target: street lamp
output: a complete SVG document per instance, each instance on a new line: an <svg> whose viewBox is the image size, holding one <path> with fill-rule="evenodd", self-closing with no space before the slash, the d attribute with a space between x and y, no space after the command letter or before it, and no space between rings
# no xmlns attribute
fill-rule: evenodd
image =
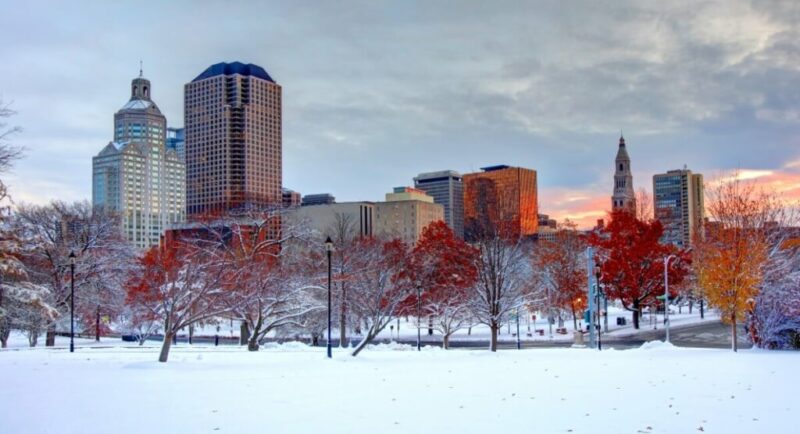
<svg viewBox="0 0 800 434"><path fill-rule="evenodd" d="M519 308L518 308L514 311L516 312L515 317L516 315L516 345L518 350L522 349L521 348L520 333L520 328L519 330L520 325L519 320Z"/></svg>
<svg viewBox="0 0 800 434"><path fill-rule="evenodd" d="M70 273L71 278L70 281L71 290L70 299L70 352L73 353L74 351L74 276L75 262L76 256L74 251L70 251L69 257Z"/></svg>
<svg viewBox="0 0 800 434"><path fill-rule="evenodd" d="M669 299L668 284L668 265L670 260L678 256L671 254L664 258L664 276L665 292L664 297L665 319L665 343L670 343L669 326L669 314L668 303Z"/></svg>
<svg viewBox="0 0 800 434"><path fill-rule="evenodd" d="M332 358L331 329L331 310L332 306L331 299L331 285L332 275L331 258L334 247L333 243L330 237L328 236L325 242L325 249L327 254L328 268L328 296L327 300L328 308L328 312L327 343L327 357Z"/></svg>

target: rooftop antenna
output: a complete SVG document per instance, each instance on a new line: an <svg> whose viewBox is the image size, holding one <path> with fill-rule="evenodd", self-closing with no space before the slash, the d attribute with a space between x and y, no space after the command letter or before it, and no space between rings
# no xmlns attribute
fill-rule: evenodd
<svg viewBox="0 0 800 434"><path fill-rule="evenodd" d="M143 76L142 60L140 58L140 66L139 77L142 78Z"/></svg>

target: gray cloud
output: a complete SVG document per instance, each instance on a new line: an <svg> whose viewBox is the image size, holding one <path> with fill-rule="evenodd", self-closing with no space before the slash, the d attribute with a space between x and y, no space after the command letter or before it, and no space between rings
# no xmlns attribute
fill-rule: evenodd
<svg viewBox="0 0 800 434"><path fill-rule="evenodd" d="M446 168L467 171L489 164L505 162L539 169L541 189L582 191L588 195L608 194L617 132L622 128L630 141L637 185L648 186L651 174L685 164L700 172L747 166L756 169L777 169L800 156L796 133L800 122L800 35L798 2L735 1L617 2L342 2L310 5L293 2L171 2L143 7L111 2L53 3L45 7L21 2L6 6L0 37L9 42L0 46L0 91L21 112L16 120L26 131L17 140L30 150L16 170L16 179L39 177L39 183L17 182L15 188L22 197L89 197L91 157L110 139L112 114L128 99L128 84L144 58L146 75L154 82L153 96L172 125L182 125L182 86L212 62L238 60L262 64L284 88L285 184L302 192L331 192L343 199L378 199L394 185L408 184L417 172Z"/></svg>

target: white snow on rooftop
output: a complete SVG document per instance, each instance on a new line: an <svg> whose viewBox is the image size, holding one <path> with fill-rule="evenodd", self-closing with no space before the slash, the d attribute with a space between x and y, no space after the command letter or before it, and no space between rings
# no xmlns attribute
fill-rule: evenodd
<svg viewBox="0 0 800 434"><path fill-rule="evenodd" d="M120 110L135 109L146 109L153 105L152 101L148 101L139 99L132 99L125 104Z"/></svg>

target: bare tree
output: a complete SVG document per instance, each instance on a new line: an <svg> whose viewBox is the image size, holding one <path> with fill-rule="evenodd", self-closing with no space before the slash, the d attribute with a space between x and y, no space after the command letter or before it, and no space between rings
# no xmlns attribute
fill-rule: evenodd
<svg viewBox="0 0 800 434"><path fill-rule="evenodd" d="M651 196L645 188L640 188L636 193L636 199L635 203L636 207L636 217L641 220L646 221L652 220L654 216L654 204Z"/></svg>
<svg viewBox="0 0 800 434"><path fill-rule="evenodd" d="M75 270L75 293L89 296L94 290L91 285L99 282L115 291L122 291L121 286L107 286L118 280L114 275L121 264L116 262L129 253L128 247L120 235L118 217L95 209L86 201L69 204L55 200L48 205L34 205L22 204L18 206L11 223L13 229L22 242L23 254L21 258L28 271L31 282L46 287L51 294L52 304L63 315L68 313L70 290L70 270L68 258L71 251L77 255ZM54 346L55 334L55 321L47 325L46 345ZM76 297L76 310L86 308L82 303L90 299Z"/></svg>
<svg viewBox="0 0 800 434"><path fill-rule="evenodd" d="M496 351L498 333L501 323L501 319L523 306L526 300L526 285L531 276L529 260L523 249L523 241L519 239L510 239L497 235L490 237L484 237L473 244L479 251L479 258L477 264L478 278L470 293L470 307L473 314L478 321L489 326L491 332L490 351Z"/></svg>
<svg viewBox="0 0 800 434"><path fill-rule="evenodd" d="M404 268L408 258L408 247L399 240L385 242L375 239L362 239L357 242L354 253L355 262L353 271L349 278L350 282L351 306L365 323L367 331L365 336L352 352L352 356L357 356L391 321L399 306L413 289L399 275L400 271Z"/></svg>
<svg viewBox="0 0 800 434"><path fill-rule="evenodd" d="M333 226L328 229L335 247L331 260L331 264L333 277L332 282L333 289L337 295L335 309L339 314L339 346L344 348L347 344L348 314L348 307L349 301L348 294L349 276L353 269L354 258L353 254L354 246L358 238L358 229L352 216L348 214L336 213Z"/></svg>
<svg viewBox="0 0 800 434"><path fill-rule="evenodd" d="M10 137L20 132L21 128L14 126L9 126L5 119L9 118L16 113L10 108L10 104L5 103L0 98L0 173L5 173L10 170L16 160L22 157L23 149L20 147L12 145L9 141ZM2 185L1 180L0 185Z"/></svg>

